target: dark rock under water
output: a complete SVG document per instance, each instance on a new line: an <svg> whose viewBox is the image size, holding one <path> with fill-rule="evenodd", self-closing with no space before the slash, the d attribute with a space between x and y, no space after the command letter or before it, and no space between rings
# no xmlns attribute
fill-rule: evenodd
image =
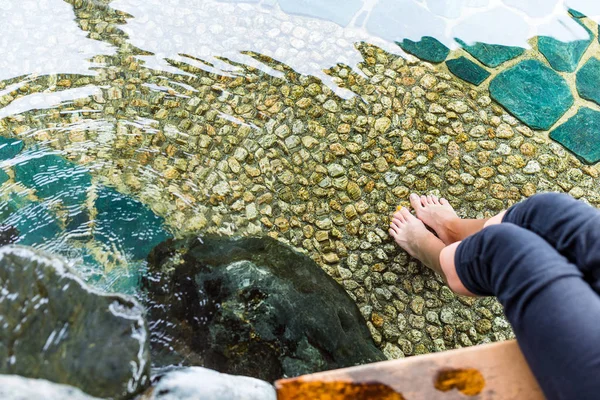
<svg viewBox="0 0 600 400"><path fill-rule="evenodd" d="M14 374L32 378L39 378L76 387L93 396L118 399L129 398L149 385L150 365L148 343L148 331L142 308L135 301L124 296L103 294L94 291L73 274L66 262L37 250L20 246L5 246L0 249L0 318L2 325L0 332L0 374Z"/></svg>
<svg viewBox="0 0 600 400"><path fill-rule="evenodd" d="M152 333L151 343L153 364L158 367L175 364L204 366L226 373L252 376L269 381L284 377L378 361L386 358L375 346L363 318L356 305L343 289L310 258L271 238L249 238L237 239L214 237L201 239L194 236L184 239L166 241L155 248L149 257L150 275L142 281L147 293L149 323Z"/></svg>

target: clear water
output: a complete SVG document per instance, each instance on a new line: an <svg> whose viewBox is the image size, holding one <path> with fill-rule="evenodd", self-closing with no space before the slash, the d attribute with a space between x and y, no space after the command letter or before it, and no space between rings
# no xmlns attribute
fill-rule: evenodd
<svg viewBox="0 0 600 400"><path fill-rule="evenodd" d="M586 38L586 31L566 14L569 7L600 21L600 3L590 0L349 0L342 3L336 0L113 0L1 0L0 5L0 136L9 139L0 144L1 167L6 175L0 188L0 220L7 239L18 230L18 243L35 246L69 258L88 281L106 290L136 293L149 250L166 237L211 232L225 235L270 234L301 248L308 228L294 207L308 204L302 190L313 182L296 174L312 153L288 151L295 145L286 132L278 132L279 123L290 121L285 127L298 137L309 130L320 144L336 129L345 138L366 147L370 138L349 137L328 115L310 115L300 104L312 82L315 94L349 107L343 112L377 116L373 85L392 77L374 67L378 81L362 67L399 57L411 60L394 42L431 35L452 49L459 48L453 38L529 48L532 36L549 35L566 42ZM345 232L327 248L322 243L304 248L337 279L344 280L336 265L346 266ZM382 223L372 230L385 238L385 222L394 205L371 198L373 218ZM318 220L334 217L335 204L315 190L313 211ZM378 248L394 253L381 238L359 243L354 254L378 255ZM368 295L356 300L367 315L373 303ZM461 209L475 218L485 211L465 203ZM415 266L402 258L400 269L414 272ZM386 180L402 179L400 169L384 176ZM329 261L332 246L342 259ZM266 151L255 145L272 139ZM313 187L329 188L324 179ZM291 101L280 103L280 92ZM436 280L423 271L428 282ZM294 180L293 191L285 186Z"/></svg>

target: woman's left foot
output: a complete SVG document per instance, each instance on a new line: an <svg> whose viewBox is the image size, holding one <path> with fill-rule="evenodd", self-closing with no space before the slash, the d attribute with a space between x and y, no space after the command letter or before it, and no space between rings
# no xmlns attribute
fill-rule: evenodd
<svg viewBox="0 0 600 400"><path fill-rule="evenodd" d="M406 208L402 208L394 213L390 226L389 233L394 238L395 242L412 256L423 262L431 268L440 261L436 259L430 259L438 256L430 254L431 247L440 248L444 248L443 242L427 229L423 222L414 216Z"/></svg>

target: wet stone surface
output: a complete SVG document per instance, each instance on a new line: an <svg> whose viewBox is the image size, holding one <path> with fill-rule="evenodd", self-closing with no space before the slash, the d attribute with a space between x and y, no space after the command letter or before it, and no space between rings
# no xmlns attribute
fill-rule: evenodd
<svg viewBox="0 0 600 400"><path fill-rule="evenodd" d="M475 63L465 57L459 57L459 58L446 61L446 64L451 72L459 78L472 84L478 86L490 76L490 73Z"/></svg>
<svg viewBox="0 0 600 400"><path fill-rule="evenodd" d="M586 162L592 164L600 161L600 112L587 108L581 108L577 114L551 132L550 137L560 143Z"/></svg>
<svg viewBox="0 0 600 400"><path fill-rule="evenodd" d="M56 400L100 400L99 398L90 396L78 389L70 386L50 382L46 380L25 378L17 375L0 375L0 397L4 400L22 400L33 399Z"/></svg>
<svg viewBox="0 0 600 400"><path fill-rule="evenodd" d="M131 255L135 259L144 259L156 245L170 237L163 227L163 219L157 216L142 203L117 192L112 188L102 187L98 190L95 205L97 213L95 221L94 238L109 247L117 247L127 254Z"/></svg>
<svg viewBox="0 0 600 400"><path fill-rule="evenodd" d="M273 386L269 383L245 376L237 376L224 374L204 368L196 367L189 367L172 371L160 377L158 382L142 396L140 400L268 400L277 400L277 395Z"/></svg>
<svg viewBox="0 0 600 400"><path fill-rule="evenodd" d="M593 101L598 104L600 104L600 60L594 57L589 59L577 73L576 79L577 91L582 98Z"/></svg>
<svg viewBox="0 0 600 400"><path fill-rule="evenodd" d="M458 38L457 41L463 48L466 51L483 64L489 67L494 68L523 54L525 50L524 48L512 46L507 46L477 42L471 45L469 45Z"/></svg>
<svg viewBox="0 0 600 400"><path fill-rule="evenodd" d="M526 60L509 69L502 72L492 80L489 88L491 97L502 105L514 115L530 127L536 129L548 129L570 108L574 101L572 94L565 80L555 72L537 60Z"/></svg>
<svg viewBox="0 0 600 400"><path fill-rule="evenodd" d="M554 70L562 72L573 72L576 68L581 58L593 39L590 31L590 37L589 39L566 42L560 41L552 37L544 36L540 36L538 39L538 49L548 61ZM589 30L583 24L582 26L589 32Z"/></svg>
<svg viewBox="0 0 600 400"><path fill-rule="evenodd" d="M455 296L438 277L398 248L387 235L389 216L399 204L407 206L410 192L431 193L448 198L463 218L484 218L540 191L565 191L595 206L600 205L598 167L585 165L544 133L530 129L554 123L534 116L546 100L558 98L559 109L550 108L551 115L563 116L570 102L560 85L552 85L555 72L532 73L536 99L513 97L511 108L493 100L483 84L477 88L448 73L445 66L396 56L370 44L355 43L364 61L356 65L336 65L326 71L333 81L359 96L348 100L338 96L317 77L299 74L288 66L255 52L251 56L278 73L278 77L241 63L235 76L225 76L174 59L169 65L192 76L154 69L135 56L144 52L131 46L120 28L131 17L95 2L73 2L77 23L90 37L116 46L118 55L92 57L98 67L94 76L55 75L40 77L1 98L7 103L67 83L72 88L94 84L100 93L58 105L51 110L31 111L0 120L0 135L33 144L46 143L77 165L88 168L94 180L144 204L165 221L165 228L179 236L209 234L244 236L268 235L303 251L344 288L363 314L372 338L387 357L399 357L507 339L513 336L495 299L472 299ZM507 111L531 116L530 128ZM114 279L118 268L107 268L102 279ZM221 5L207 13L227 15L229 9ZM273 37L273 51L288 49ZM511 98L508 81L499 98ZM541 57L534 48L523 56ZM276 29L290 31L286 20ZM224 26L210 26L205 35ZM383 19L390 10L378 10ZM93 189L88 202L94 204Z"/></svg>
<svg viewBox="0 0 600 400"><path fill-rule="evenodd" d="M401 48L408 53L413 55L423 60L435 63L440 63L445 60L449 53L450 49L434 38L426 36L419 41L413 41L405 38L401 43L398 43Z"/></svg>
<svg viewBox="0 0 600 400"><path fill-rule="evenodd" d="M269 381L318 371L345 367L383 360L385 356L375 346L357 307L343 289L309 258L270 238L235 239L194 236L184 240L168 241L158 246L149 257L150 278L144 280L144 286L148 291L150 324L155 327L152 336L153 364L160 366L173 364L200 365L223 372L251 376Z"/></svg>
<svg viewBox="0 0 600 400"><path fill-rule="evenodd" d="M0 285L5 293L0 299L0 313L4 325L0 333L0 373L21 375L27 377L45 379L74 386L82 389L93 396L117 398L128 398L149 384L150 365L148 343L148 332L142 309L134 300L118 295L105 295L96 293L73 274L71 269L63 260L29 248L16 246L5 246L0 251Z"/></svg>

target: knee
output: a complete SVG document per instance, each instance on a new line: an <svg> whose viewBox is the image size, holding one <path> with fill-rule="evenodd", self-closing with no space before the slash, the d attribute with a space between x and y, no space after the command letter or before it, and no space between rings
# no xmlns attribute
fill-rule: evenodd
<svg viewBox="0 0 600 400"><path fill-rule="evenodd" d="M501 224L491 225L487 227L480 232L481 237L480 237L482 244L493 244L492 248L504 249L509 248L513 248L516 246L524 245L522 238L523 229L516 225L511 223L503 223ZM482 249L480 251L489 253L491 249Z"/></svg>
<svg viewBox="0 0 600 400"><path fill-rule="evenodd" d="M574 198L567 194L563 193L550 192L548 193L542 193L536 194L529 198L525 201L529 206L540 207L557 207L558 204L563 204L566 202L571 202L576 201Z"/></svg>

